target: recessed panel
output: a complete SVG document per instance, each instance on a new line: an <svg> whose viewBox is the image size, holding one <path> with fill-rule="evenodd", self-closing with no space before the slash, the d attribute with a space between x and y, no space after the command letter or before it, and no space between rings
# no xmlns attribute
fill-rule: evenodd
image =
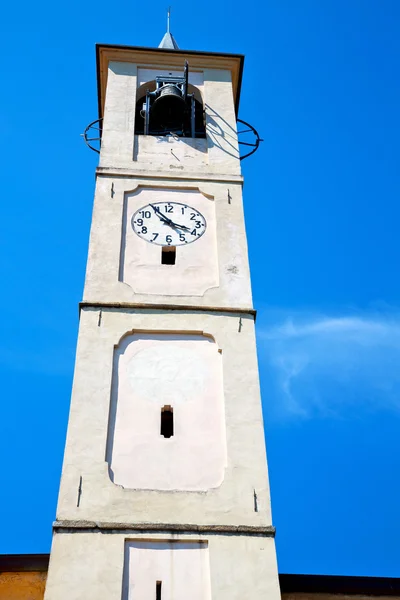
<svg viewBox="0 0 400 600"><path fill-rule="evenodd" d="M205 542L160 541L130 541L126 542L122 600L211 600L211 594L208 546Z"/></svg>
<svg viewBox="0 0 400 600"><path fill-rule="evenodd" d="M219 286L216 233L215 207L214 200L205 196L198 190L181 190L161 188L140 188L135 192L125 195L123 216L119 279L130 286L135 293L164 296L203 296L207 290ZM176 251L173 262L166 261L160 248L175 247Z"/></svg>
<svg viewBox="0 0 400 600"><path fill-rule="evenodd" d="M156 333L152 334L137 333L125 336L115 351L107 459L109 463L111 480L116 484L132 489L203 491L220 486L222 482L226 465L226 447L221 355L213 339L202 335Z"/></svg>

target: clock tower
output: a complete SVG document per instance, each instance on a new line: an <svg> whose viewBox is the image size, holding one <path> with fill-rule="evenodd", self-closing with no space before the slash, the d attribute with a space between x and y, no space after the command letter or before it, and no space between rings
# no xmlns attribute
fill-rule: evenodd
<svg viewBox="0 0 400 600"><path fill-rule="evenodd" d="M279 600L279 589L266 460L251 292L242 196L242 180L236 123L243 63L242 55L181 51L169 31L158 49L108 45L97 45L98 98L102 134L83 300L80 306L80 321L70 415L45 600Z"/></svg>

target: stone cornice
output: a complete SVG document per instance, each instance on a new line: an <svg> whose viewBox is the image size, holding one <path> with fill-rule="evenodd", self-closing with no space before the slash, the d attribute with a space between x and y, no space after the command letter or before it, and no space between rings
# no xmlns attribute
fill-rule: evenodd
<svg viewBox="0 0 400 600"><path fill-rule="evenodd" d="M96 172L96 176L104 176L116 178L131 178L152 180L155 179L166 179L170 181L182 181L180 180L192 181L220 182L234 184L236 183L243 184L244 179L242 175L237 174L211 173L213 172L185 171L176 172L153 170L155 171L146 170L111 167L97 167Z"/></svg>
<svg viewBox="0 0 400 600"><path fill-rule="evenodd" d="M216 307L197 305L186 305L146 303L111 302L85 301L81 301L79 304L79 311L83 308L108 309L144 310L165 311L176 311L199 312L213 312L230 314L235 315L249 315L256 319L257 310L250 308Z"/></svg>
<svg viewBox="0 0 400 600"><path fill-rule="evenodd" d="M96 532L147 533L176 533L220 535L241 535L271 537L275 537L275 528L271 526L229 525L201 525L193 524L149 523L148 522L136 523L105 522L78 520L56 520L53 524L53 530L60 533L83 532Z"/></svg>

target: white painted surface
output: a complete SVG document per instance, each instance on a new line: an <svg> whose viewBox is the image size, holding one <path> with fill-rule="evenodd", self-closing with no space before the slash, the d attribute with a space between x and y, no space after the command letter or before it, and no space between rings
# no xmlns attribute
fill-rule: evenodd
<svg viewBox="0 0 400 600"><path fill-rule="evenodd" d="M256 525L271 525L270 503L253 319L249 316L204 311L148 309L107 309L103 307L99 326L99 309L81 309L79 337L71 408L57 513L58 519L83 519L96 521ZM114 348L127 333L132 332L181 332L190 335L204 333L213 337L222 351L223 393L227 441L227 466L222 484L206 492L131 490L114 484L110 481L106 452L113 367ZM83 481L80 504L77 508L77 492L81 476ZM254 489L258 498L258 512L254 512ZM239 317L243 323L239 333Z"/></svg>
<svg viewBox="0 0 400 600"><path fill-rule="evenodd" d="M274 539L255 536L237 535L203 535L183 533L177 536L169 534L152 534L148 533L129 535L119 532L109 533L59 533L53 536L50 564L45 596L45 600L126 600L123 596L123 585L126 575L124 556L129 543L142 541L152 543L163 542L190 543L197 544L201 542L206 546L203 557L203 564L209 559L212 600L279 600L279 586ZM141 595L132 600L155 600L155 588L151 588L151 596ZM190 593L183 600L199 599ZM169 549L160 551L168 553ZM168 600L177 600L173 597Z"/></svg>
<svg viewBox="0 0 400 600"><path fill-rule="evenodd" d="M219 486L222 482L226 465L226 446L222 380L221 355L214 341L205 336L178 334L148 334L141 333L126 336L115 351L109 431L108 459L112 481L125 488L138 489L203 491ZM160 434L161 410L166 404L173 408L174 424L174 435L168 439Z"/></svg>
<svg viewBox="0 0 400 600"><path fill-rule="evenodd" d="M145 163L147 167L152 164L159 165L160 162L168 164L170 169L178 172L182 172L185 165L206 165L208 161L207 148L207 140L199 138L176 138L172 136L155 136L135 135L134 154L134 159L138 164Z"/></svg>
<svg viewBox="0 0 400 600"><path fill-rule="evenodd" d="M173 296L202 296L210 288L217 287L219 283L216 234L215 202L196 190L181 190L151 187L153 188L140 188L135 192L126 194L123 217L120 268L120 280L127 284L138 294ZM207 225L205 234L195 241L184 246L176 247L176 265L161 265L161 248L142 239L134 232L131 223L132 217L137 210L152 202L178 202L193 207L205 217Z"/></svg>
<svg viewBox="0 0 400 600"><path fill-rule="evenodd" d="M195 542L163 541L131 541L126 543L125 554L124 582L122 600L156 600L156 581L161 582L161 600L211 600L208 543Z"/></svg>

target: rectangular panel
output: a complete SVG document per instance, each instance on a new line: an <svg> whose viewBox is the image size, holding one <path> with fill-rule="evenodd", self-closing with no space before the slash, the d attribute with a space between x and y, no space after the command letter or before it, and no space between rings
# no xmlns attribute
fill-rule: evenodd
<svg viewBox="0 0 400 600"><path fill-rule="evenodd" d="M211 600L208 546L207 542L155 541L138 541L126 541L123 589L122 600Z"/></svg>

